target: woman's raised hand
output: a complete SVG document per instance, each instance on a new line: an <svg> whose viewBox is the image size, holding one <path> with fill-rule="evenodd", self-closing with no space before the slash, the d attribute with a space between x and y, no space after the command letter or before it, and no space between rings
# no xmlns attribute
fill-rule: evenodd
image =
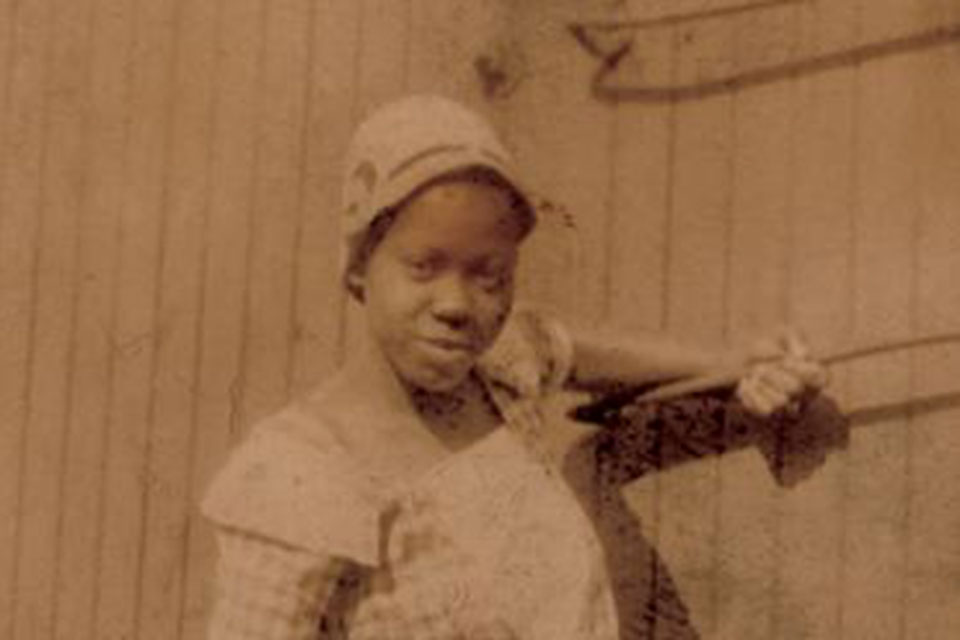
<svg viewBox="0 0 960 640"><path fill-rule="evenodd" d="M748 350L746 372L737 385L736 395L748 410L761 415L768 415L777 411L799 406L800 398L824 386L828 378L825 367L810 356L809 347L798 331L789 327L779 331L774 337L761 340Z"/></svg>

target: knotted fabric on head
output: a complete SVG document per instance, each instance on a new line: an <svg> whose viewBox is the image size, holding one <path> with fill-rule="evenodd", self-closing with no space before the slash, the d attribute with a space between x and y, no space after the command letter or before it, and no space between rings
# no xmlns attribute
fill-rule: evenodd
<svg viewBox="0 0 960 640"><path fill-rule="evenodd" d="M373 221L383 212L399 204L425 184L451 173L472 168L492 170L516 191L531 216L535 213L528 200L512 157L488 123L477 114L456 102L439 96L415 95L390 103L376 111L357 128L347 153L341 208L341 237L340 274L344 280L360 249Z"/></svg>

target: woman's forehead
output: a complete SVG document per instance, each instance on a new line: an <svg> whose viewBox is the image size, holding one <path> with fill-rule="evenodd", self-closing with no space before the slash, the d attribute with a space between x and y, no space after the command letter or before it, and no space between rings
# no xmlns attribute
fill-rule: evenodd
<svg viewBox="0 0 960 640"><path fill-rule="evenodd" d="M515 245L521 237L523 225L520 215L516 210L510 193L499 186L467 181L452 181L432 185L403 207L387 235L387 241L392 237L401 241L419 241L448 242L457 244L488 243L492 241Z"/></svg>

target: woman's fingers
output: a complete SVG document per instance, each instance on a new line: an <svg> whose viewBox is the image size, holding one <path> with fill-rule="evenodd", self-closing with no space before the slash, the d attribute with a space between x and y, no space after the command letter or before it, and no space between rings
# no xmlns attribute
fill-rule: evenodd
<svg viewBox="0 0 960 640"><path fill-rule="evenodd" d="M772 337L756 341L752 353L755 365L763 363L773 363L800 379L803 385L807 387L819 388L826 384L828 378L826 368L811 356L809 344L799 331L790 327L780 328Z"/></svg>
<svg viewBox="0 0 960 640"><path fill-rule="evenodd" d="M812 387L820 387L825 380L825 372L820 364L810 361L800 361L792 358L782 360L760 363L752 366L738 387L738 395L748 409L766 415L785 408L795 399L799 397Z"/></svg>
<svg viewBox="0 0 960 640"><path fill-rule="evenodd" d="M756 378L761 385L786 396L791 396L799 394L806 388L806 382L803 376L783 362L773 362L756 365L750 373L751 377Z"/></svg>
<svg viewBox="0 0 960 640"><path fill-rule="evenodd" d="M737 394L746 407L753 412L766 415L782 409L811 389L817 389L824 386L828 379L826 368L822 364L811 357L809 345L800 332L793 328L785 327L766 338L755 342L749 352L752 363L737 388Z"/></svg>
<svg viewBox="0 0 960 640"><path fill-rule="evenodd" d="M785 393L767 385L757 378L748 376L739 383L736 394L745 407L752 412L762 415L768 415L785 406L789 401L789 396Z"/></svg>

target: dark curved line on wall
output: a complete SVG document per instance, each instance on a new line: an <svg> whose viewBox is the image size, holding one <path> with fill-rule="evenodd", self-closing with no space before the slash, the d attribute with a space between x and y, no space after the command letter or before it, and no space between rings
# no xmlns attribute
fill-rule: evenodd
<svg viewBox="0 0 960 640"><path fill-rule="evenodd" d="M772 9L787 5L810 3L812 0L765 0L760 1L684 14L671 14L653 18L615 21L605 21L599 20L580 23L579 26L592 30L613 32L627 30L637 31L682 24L692 22Z"/></svg>
<svg viewBox="0 0 960 640"><path fill-rule="evenodd" d="M785 80L827 72L868 62L960 42L960 23L938 28L912 35L869 44L833 53L752 70L703 82L670 86L628 86L615 83L609 79L632 49L632 41L619 45L612 51L604 52L585 25L572 25L569 30L584 49L601 60L601 66L592 80L592 91L595 97L606 102L637 102L660 103L699 100L739 90L754 88Z"/></svg>

